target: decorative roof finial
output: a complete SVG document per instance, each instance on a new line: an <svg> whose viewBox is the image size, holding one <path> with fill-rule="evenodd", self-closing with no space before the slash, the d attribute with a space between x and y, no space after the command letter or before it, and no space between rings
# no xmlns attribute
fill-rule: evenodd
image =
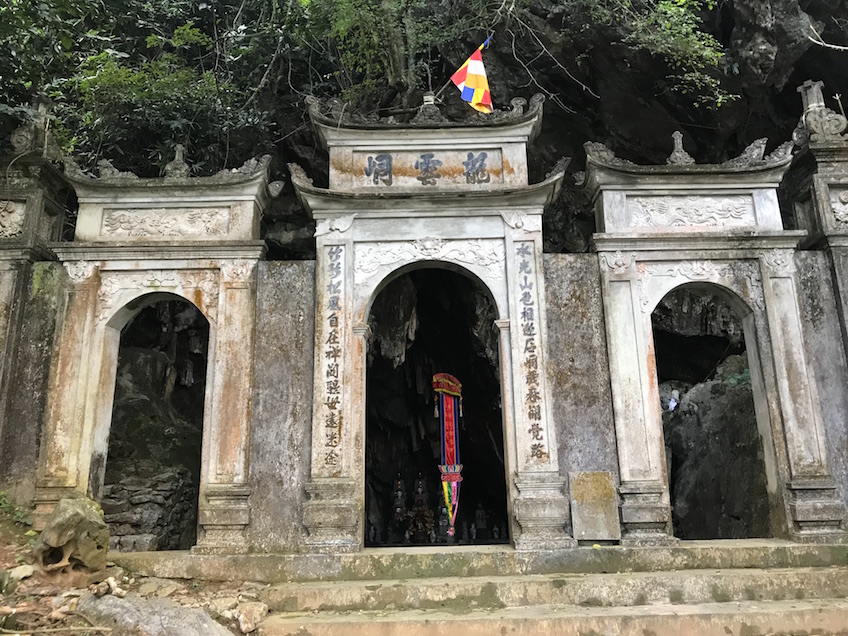
<svg viewBox="0 0 848 636"><path fill-rule="evenodd" d="M683 149L683 134L679 131L675 131L672 135L674 143L674 150L665 162L669 165L690 165L696 163L693 157L692 157Z"/></svg>
<svg viewBox="0 0 848 636"><path fill-rule="evenodd" d="M181 144L176 144L175 149L175 158L166 164L163 171L166 178L187 178L190 174L190 169L185 160L185 147Z"/></svg>
<svg viewBox="0 0 848 636"><path fill-rule="evenodd" d="M804 111L798 126L793 134L793 138L797 145L802 145L809 141L815 142L845 141L843 134L848 128L848 120L844 115L837 113L826 106L823 95L823 82L807 80L797 90L801 94Z"/></svg>

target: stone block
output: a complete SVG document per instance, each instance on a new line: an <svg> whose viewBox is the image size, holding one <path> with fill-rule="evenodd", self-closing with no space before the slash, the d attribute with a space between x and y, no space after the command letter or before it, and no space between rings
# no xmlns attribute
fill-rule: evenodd
<svg viewBox="0 0 848 636"><path fill-rule="evenodd" d="M612 473L604 471L597 472L569 472L569 479L571 495L571 513L574 538L579 541L612 541L619 540L621 536L618 509L618 498Z"/></svg>

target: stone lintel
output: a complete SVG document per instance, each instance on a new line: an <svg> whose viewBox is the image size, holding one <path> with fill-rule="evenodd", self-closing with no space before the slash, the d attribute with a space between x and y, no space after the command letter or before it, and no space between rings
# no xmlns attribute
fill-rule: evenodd
<svg viewBox="0 0 848 636"><path fill-rule="evenodd" d="M238 241L221 241L201 243L182 240L169 242L159 242L155 244L131 243L115 243L111 244L78 242L49 244L52 250L61 261L112 261L111 269L120 269L117 263L124 262L128 263L127 269L139 269L131 263L141 260L159 261L164 264L156 264L157 268L171 268L196 267L195 264L184 266L179 263L198 260L211 261L235 259L258 260L262 258L267 248L265 242L260 240ZM216 267L213 263L208 268Z"/></svg>
<svg viewBox="0 0 848 636"><path fill-rule="evenodd" d="M464 191L446 190L423 192L404 190L364 192L339 192L316 187L308 180L296 164L289 164L292 175L292 181L299 199L313 218L318 219L355 215L359 218L394 218L430 216L500 216L500 210L522 208L537 209L551 203L558 195L564 173L564 167L539 183L520 187L495 190Z"/></svg>
<svg viewBox="0 0 848 636"><path fill-rule="evenodd" d="M640 261L655 260L675 260L679 258L691 258L693 250L699 253L699 259L723 259L756 258L761 250L770 249L793 249L807 236L807 232L802 230L743 232L725 230L712 233L685 234L673 233L662 234L658 233L643 234L635 233L597 233L593 235L593 241L598 252L637 252Z"/></svg>

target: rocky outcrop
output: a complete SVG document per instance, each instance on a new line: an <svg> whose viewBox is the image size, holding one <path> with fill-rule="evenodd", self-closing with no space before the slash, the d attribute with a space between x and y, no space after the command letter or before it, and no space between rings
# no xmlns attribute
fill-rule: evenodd
<svg viewBox="0 0 848 636"><path fill-rule="evenodd" d="M59 502L44 529L39 536L33 549L33 556L44 571L67 573L78 571L96 572L105 569L107 551L109 543L109 531L102 517L102 513L96 503L86 498L66 498Z"/></svg>
<svg viewBox="0 0 848 636"><path fill-rule="evenodd" d="M679 404L671 411L667 401L664 405L663 422L671 487L673 524L676 536L689 540L764 537L771 536L768 495L766 489L762 446L758 431L746 356L731 356L719 366L714 379L697 384L687 391L680 391ZM668 391L669 384L661 387L661 394Z"/></svg>

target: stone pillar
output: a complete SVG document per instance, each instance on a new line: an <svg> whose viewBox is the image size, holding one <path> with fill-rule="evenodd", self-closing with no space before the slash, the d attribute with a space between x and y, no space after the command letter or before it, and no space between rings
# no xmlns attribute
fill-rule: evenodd
<svg viewBox="0 0 848 636"><path fill-rule="evenodd" d="M614 419L620 475L621 517L623 527L622 544L661 544L670 542L670 508L665 471L664 446L658 407L650 398L656 393L656 368L650 331L650 319L646 322L640 309L636 258L631 254L600 252L599 256L602 274L604 313L610 369Z"/></svg>
<svg viewBox="0 0 848 636"><path fill-rule="evenodd" d="M99 282L96 263L77 261L63 263L72 283L65 293L59 338L55 346L48 388L48 397L44 429L39 456L33 523L34 529L40 530L61 498L84 494L86 485L80 481L80 462L88 459L80 457L82 433L91 360L85 353L90 349L94 326L94 312Z"/></svg>
<svg viewBox="0 0 848 636"><path fill-rule="evenodd" d="M509 345L514 355L509 356L508 381L503 382L505 393L511 393L511 416L514 421L514 439L515 458L514 475L515 499L513 503L513 513L521 531L515 538L515 545L518 550L549 549L577 545L566 529L569 524L569 503L564 491L565 481L559 471L556 435L551 416L547 382L546 320L542 260L541 232L534 232L517 236L507 243L507 265L511 319L508 326L501 326L502 340L501 353L504 354L503 336L508 332ZM508 409L508 400L504 395L504 409Z"/></svg>
<svg viewBox="0 0 848 636"><path fill-rule="evenodd" d="M248 473L248 453L252 404L255 309L255 260L236 260L222 262L217 324L215 328L214 363L211 394L206 407L210 409L210 417L206 418L209 428L204 434L204 457L199 499L199 524L202 531L198 543L192 550L198 553L232 553L247 552L245 530L250 520Z"/></svg>
<svg viewBox="0 0 848 636"><path fill-rule="evenodd" d="M771 343L774 357L778 398L783 424L790 474L789 490L791 515L795 532L802 536L828 534L839 530L846 510L836 494L836 487L830 474L826 440L816 382L812 370L806 357L800 305L795 277L794 252L788 249L773 249L762 253L760 260Z"/></svg>
<svg viewBox="0 0 848 636"><path fill-rule="evenodd" d="M311 463L311 473L306 489L309 498L304 504L304 523L308 532L306 543L315 551L346 552L361 549L363 542L362 523L363 493L357 491L358 471L362 470L360 453L364 432L364 382L367 327L350 329L352 317L352 290L351 279L353 248L343 239L320 236L317 249L315 353ZM361 432L357 441L355 434L357 423ZM354 422L354 414L363 421Z"/></svg>

